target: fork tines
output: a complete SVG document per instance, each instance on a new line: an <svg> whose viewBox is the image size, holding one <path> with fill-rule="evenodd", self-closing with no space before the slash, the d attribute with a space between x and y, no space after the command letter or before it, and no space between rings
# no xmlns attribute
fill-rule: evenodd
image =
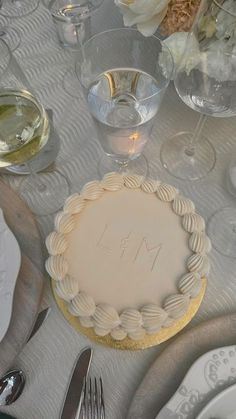
<svg viewBox="0 0 236 419"><path fill-rule="evenodd" d="M98 382L96 376L92 381L91 377L87 382L84 383L84 387L82 407L82 419L105 419L105 409L104 400L103 385L101 377L100 377Z"/></svg>

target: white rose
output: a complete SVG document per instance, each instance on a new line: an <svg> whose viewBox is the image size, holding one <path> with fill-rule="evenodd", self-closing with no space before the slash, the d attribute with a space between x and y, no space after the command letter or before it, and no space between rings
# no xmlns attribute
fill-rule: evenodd
<svg viewBox="0 0 236 419"><path fill-rule="evenodd" d="M149 36L153 35L164 18L166 14L167 10L168 4L170 0L115 0L115 4L119 7L123 15L124 26L132 26L136 24L139 31L145 36Z"/></svg>
<svg viewBox="0 0 236 419"><path fill-rule="evenodd" d="M173 57L174 65L173 79L175 78L176 72L180 66L184 68L187 74L195 67L197 66L200 60L200 55L199 46L197 41L194 35L190 36L187 32L177 32L174 33L164 40L164 42L171 52ZM163 70L164 74L169 67L172 63L168 55L164 49L159 58L159 63Z"/></svg>

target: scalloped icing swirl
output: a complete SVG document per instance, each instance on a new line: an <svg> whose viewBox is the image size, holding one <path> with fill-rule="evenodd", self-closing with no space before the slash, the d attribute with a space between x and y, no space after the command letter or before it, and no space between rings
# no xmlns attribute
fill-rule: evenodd
<svg viewBox="0 0 236 419"><path fill-rule="evenodd" d="M55 280L60 280L64 279L68 271L68 264L65 258L61 255L57 255L55 256L51 256L47 259L46 264L46 269L49 275Z"/></svg>
<svg viewBox="0 0 236 419"><path fill-rule="evenodd" d="M172 318L177 319L181 318L186 312L188 308L189 302L189 297L185 295L178 294L174 295L168 296L164 303L164 308L167 312Z"/></svg>
<svg viewBox="0 0 236 419"><path fill-rule="evenodd" d="M199 232L201 232L205 230L205 222L204 220L199 214L195 213L191 213L189 214L185 214L183 217L183 222L182 220L183 227L188 233Z"/></svg>
<svg viewBox="0 0 236 419"><path fill-rule="evenodd" d="M127 336L127 332L125 332L123 328L120 326L117 327L113 329L112 328L111 334L112 338L116 340L120 341L124 340Z"/></svg>
<svg viewBox="0 0 236 419"><path fill-rule="evenodd" d="M91 181L93 182L88 182L83 188L81 192L81 196L85 199L90 200L95 200L101 197L104 192L104 191L100 182L98 181Z"/></svg>
<svg viewBox="0 0 236 419"><path fill-rule="evenodd" d="M124 185L124 180L122 175L118 173L112 172L110 173L108 173L103 177L102 184L103 189L110 191L117 191L121 189Z"/></svg>
<svg viewBox="0 0 236 419"><path fill-rule="evenodd" d="M176 196L173 202L173 210L177 215L182 216L188 213L190 213L194 212L195 208L195 207L192 201L191 200L181 196Z"/></svg>
<svg viewBox="0 0 236 419"><path fill-rule="evenodd" d="M155 193L157 189L157 188L160 184L160 181L149 179L147 179L142 183L141 188L144 192L149 193Z"/></svg>
<svg viewBox="0 0 236 419"><path fill-rule="evenodd" d="M77 316L87 316L85 317L93 316L96 308L95 303L92 297L83 292L81 292L71 301L70 305Z"/></svg>
<svg viewBox="0 0 236 419"><path fill-rule="evenodd" d="M68 243L65 237L62 233L53 232L47 237L46 242L46 246L49 253L54 256L54 255L58 255L63 253L66 251L68 244Z"/></svg>
<svg viewBox="0 0 236 419"><path fill-rule="evenodd" d="M143 320L143 324L148 333L157 333L164 324L168 316L167 312L160 307L154 304L150 304L145 306L141 309L142 318Z"/></svg>
<svg viewBox="0 0 236 419"><path fill-rule="evenodd" d="M145 180L139 175L123 175L116 173L107 173L101 181L93 181L86 184L83 188L81 194L75 193L66 200L63 210L56 215L55 222L55 231L46 238L46 245L50 256L46 262L46 268L50 276L57 281L55 287L58 296L68 302L68 311L74 316L79 317L82 326L88 328L92 327L98 336L105 336L109 334L117 341L121 341L127 337L133 340L142 340L146 334L158 333L161 328L169 328L180 318L185 314L188 309L191 298L195 298L200 292L202 285L202 277L208 275L210 267L209 258L205 255L211 250L211 243L205 232L205 223L203 218L195 212L194 203L189 199L178 195L178 190L172 186L159 181L150 179ZM171 204L174 213L181 218L183 228L189 235L189 245L190 253L186 265L186 271L178 281L178 287L179 294L173 294L166 298L162 308L155 304L147 304L139 310L131 307L124 310L119 314L115 308L106 303L96 305L93 297L79 289L79 282L68 275L68 263L63 255L66 251L68 245L67 238L68 234L72 232L76 224L75 215L85 210L87 205L86 201L99 199L106 191L113 192L120 190L125 187L131 189L140 188L145 194L156 194L161 201Z"/></svg>
<svg viewBox="0 0 236 419"><path fill-rule="evenodd" d="M187 266L190 272L195 272L193 271L199 272L201 273L208 258L207 257L207 256L200 254L192 254L194 255L190 256L187 262Z"/></svg>
<svg viewBox="0 0 236 419"><path fill-rule="evenodd" d="M67 198L67 199L63 208L64 212L72 214L77 214L81 212L84 209L85 205L85 200L80 194L76 193Z"/></svg>
<svg viewBox="0 0 236 419"><path fill-rule="evenodd" d="M170 185L166 184L161 184L157 187L157 191L156 192L159 199L163 201L169 202L173 201L176 196L178 192L177 189Z"/></svg>
<svg viewBox="0 0 236 419"><path fill-rule="evenodd" d="M60 281L57 282L55 288L57 295L61 298L68 302L74 298L75 298L79 291L79 286L78 281L77 281L73 278L72 278L68 275L66 275L66 277Z"/></svg>
<svg viewBox="0 0 236 419"><path fill-rule="evenodd" d="M211 249L211 244L210 239L206 236L205 232L196 232L192 233L189 239L189 246L192 251L198 253L208 253Z"/></svg>
<svg viewBox="0 0 236 419"><path fill-rule="evenodd" d="M73 216L73 215L67 213L61 212L59 212L56 217L55 220L55 227L56 231L63 234L67 234L71 232L74 229L75 225L75 220Z"/></svg>
<svg viewBox="0 0 236 419"><path fill-rule="evenodd" d="M99 304L101 305L97 305L95 311L93 315L94 326L98 328L102 328L111 330L112 329L118 326L120 323L119 315L115 309L107 304Z"/></svg>
<svg viewBox="0 0 236 419"><path fill-rule="evenodd" d="M125 176L124 177L124 183L127 188L135 189L140 187L143 181L143 177L138 175L127 175Z"/></svg>
<svg viewBox="0 0 236 419"><path fill-rule="evenodd" d="M125 331L127 331L127 333L131 333L135 331L141 327L142 323L142 316L140 312L138 310L134 309L126 309L121 313L120 318L121 324Z"/></svg>
<svg viewBox="0 0 236 419"><path fill-rule="evenodd" d="M180 279L178 287L181 293L188 295L193 298L195 298L199 293L201 289L202 285L201 275L197 272L191 272L182 276L182 278Z"/></svg>

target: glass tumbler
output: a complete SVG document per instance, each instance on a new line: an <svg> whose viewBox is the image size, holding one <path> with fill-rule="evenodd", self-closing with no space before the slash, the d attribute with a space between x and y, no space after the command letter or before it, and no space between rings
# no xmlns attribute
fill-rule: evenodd
<svg viewBox="0 0 236 419"><path fill-rule="evenodd" d="M83 89L89 110L93 118L98 138L105 153L99 163L98 170L101 176L110 171L136 173L146 177L148 166L146 160L142 155L143 148L150 138L152 127L173 71L173 61L170 51L157 37L153 36L146 38L136 30L123 28L111 30L95 35L79 49L76 64L76 72ZM159 58L164 55L169 64L165 70L159 65Z"/></svg>

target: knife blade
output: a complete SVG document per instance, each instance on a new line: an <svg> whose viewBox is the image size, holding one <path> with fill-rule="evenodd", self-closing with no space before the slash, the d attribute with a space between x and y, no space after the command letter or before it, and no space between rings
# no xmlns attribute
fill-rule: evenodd
<svg viewBox="0 0 236 419"><path fill-rule="evenodd" d="M48 316L52 308L48 307L47 308L42 310L38 315L32 329L30 334L27 340L27 344L29 341L35 334L41 326Z"/></svg>
<svg viewBox="0 0 236 419"><path fill-rule="evenodd" d="M81 406L84 383L87 378L91 362L92 356L92 348L85 348L78 356L73 369L69 384L64 401L60 417L60 419L75 419L79 417Z"/></svg>

